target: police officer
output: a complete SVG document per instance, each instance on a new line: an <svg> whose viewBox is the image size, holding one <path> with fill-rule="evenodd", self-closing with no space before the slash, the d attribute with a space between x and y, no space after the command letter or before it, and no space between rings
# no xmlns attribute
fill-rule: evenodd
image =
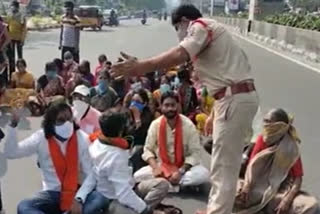
<svg viewBox="0 0 320 214"><path fill-rule="evenodd" d="M199 10L192 5L182 5L173 11L171 19L180 40L179 45L157 56L143 60L121 53L127 60L112 67L112 76L125 76L142 75L153 71L172 67L183 63L190 60L193 62L195 69L199 72L199 76L206 85L209 91L216 100L214 107L211 114L206 123L206 131L213 127L213 145L211 162L211 172L212 186L207 211L200 211L197 213L206 214L231 214L232 208L236 192L236 186L241 163L242 151L248 134L250 133L253 119L257 111L258 105L258 97L256 92L253 78L247 56L233 39L231 34L221 25L213 19L203 18Z"/></svg>

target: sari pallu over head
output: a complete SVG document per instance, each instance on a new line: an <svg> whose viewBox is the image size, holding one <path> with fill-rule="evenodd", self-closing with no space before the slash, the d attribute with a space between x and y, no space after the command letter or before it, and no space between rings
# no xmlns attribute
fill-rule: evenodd
<svg viewBox="0 0 320 214"><path fill-rule="evenodd" d="M255 213L263 209L275 196L278 192L280 185L284 182L288 175L290 170L300 156L300 152L298 143L300 141L296 134L295 130L291 123L287 124L282 122L276 122L265 126L263 133L263 140L268 146L268 148L258 153L249 163L245 176L244 185L249 187L249 199L246 204L242 204L237 196L236 199L236 203L234 209L234 213L239 214L244 214Z"/></svg>

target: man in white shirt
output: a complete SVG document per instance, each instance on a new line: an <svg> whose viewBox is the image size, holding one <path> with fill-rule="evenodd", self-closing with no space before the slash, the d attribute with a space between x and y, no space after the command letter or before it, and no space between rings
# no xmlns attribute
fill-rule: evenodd
<svg viewBox="0 0 320 214"><path fill-rule="evenodd" d="M179 97L173 92L167 92L161 96L161 110L164 115L153 121L149 129L142 157L149 165L141 169L134 174L135 179L138 181L161 177L165 178L176 188L171 191L178 191L180 187L191 186L197 186L209 181L209 172L200 162L201 158L200 154L201 150L200 142L200 138L195 126L190 119L178 113Z"/></svg>
<svg viewBox="0 0 320 214"><path fill-rule="evenodd" d="M99 120L102 133L99 137L90 147L90 153L93 160L93 171L82 187L80 189L77 195L78 198L85 202L87 201L86 195L94 189L106 198L115 201L112 203L117 203L129 209L126 211L118 211L124 208L115 209L110 212L119 213L144 213L142 214L152 213L152 210L157 207L167 194L169 188L169 184L164 178L159 178L145 181L135 185L132 175L132 170L129 166L129 145L127 141L121 137L125 128L126 121L123 114L110 111L103 113Z"/></svg>
<svg viewBox="0 0 320 214"><path fill-rule="evenodd" d="M76 200L76 195L78 187L81 182L80 178L86 178L91 172L92 164L88 149L89 144L87 135L77 127L73 120L72 108L66 103L60 101L51 104L47 110L42 123L42 129L36 132L24 140L18 143L16 129L19 119L15 114L8 129L4 149L5 155L10 159L17 159L37 154L38 161L42 176L43 189L38 195L31 199L26 199L19 203L17 214L43 214L47 213L56 214L60 214L71 211L73 213L95 214L100 205L104 203L104 199L98 192L92 192L85 203Z"/></svg>

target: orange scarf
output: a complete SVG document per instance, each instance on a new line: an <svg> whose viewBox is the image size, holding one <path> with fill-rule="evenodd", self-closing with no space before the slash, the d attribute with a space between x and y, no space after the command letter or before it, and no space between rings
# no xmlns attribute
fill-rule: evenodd
<svg viewBox="0 0 320 214"><path fill-rule="evenodd" d="M72 203L77 191L78 187L78 150L77 137L75 133L74 133L68 142L66 150L66 155L63 154L59 146L54 137L48 138L49 145L49 149L52 160L58 177L61 183L60 206L61 211L67 211L71 209Z"/></svg>
<svg viewBox="0 0 320 214"><path fill-rule="evenodd" d="M159 133L159 140L158 138L159 146L159 150L160 156L162 163L161 168L165 178L168 178L181 167L183 166L184 162L184 152L182 134L182 121L180 116L179 115L176 117L175 130L174 148L175 156L175 162L173 163L172 164L168 155L167 146L167 135L166 131L167 121L166 117L163 116L160 122Z"/></svg>
<svg viewBox="0 0 320 214"><path fill-rule="evenodd" d="M103 142L107 142L108 144L127 150L125 149L129 149L129 144L127 140L123 138L118 137L116 138L112 138L104 136L101 131L97 131L97 132L92 133L89 137L91 144L96 140L98 139Z"/></svg>

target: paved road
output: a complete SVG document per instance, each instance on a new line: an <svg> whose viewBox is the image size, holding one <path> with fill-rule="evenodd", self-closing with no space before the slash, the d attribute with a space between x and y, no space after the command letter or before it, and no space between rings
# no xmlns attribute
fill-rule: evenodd
<svg viewBox="0 0 320 214"><path fill-rule="evenodd" d="M275 107L283 107L295 116L295 123L303 141L302 146L302 156L305 172L304 185L306 189L316 195L320 197L320 176L319 169L316 165L320 159L318 154L320 147L318 134L320 117L319 111L320 107L320 102L318 94L320 90L320 74L316 73L244 41L237 40L248 54L256 81L261 100L261 112L265 112L268 109ZM126 51L140 57L146 57L159 53L177 43L174 30L167 23L154 21L149 25L142 27L138 20L125 22L118 28L107 28L100 32L94 32L86 31L82 33L81 48L81 58L90 60L94 68L99 54L106 53L112 61L116 59L120 51ZM7 175L1 180L5 206L9 214L16 213L16 204L22 199L30 196L41 188L41 182L40 175L35 163L35 156L21 160L9 161ZM45 62L59 56L57 44L59 34L56 29L44 32L33 32L29 34L29 40L26 44L25 53L29 68L37 77L44 73L43 67ZM167 200L183 208L185 214L193 214L198 207L205 207L206 195L194 195L172 196ZM21 140L40 127L41 119L33 118L23 122L19 136ZM1 125L6 122L7 117L1 116L0 121ZM204 156L204 162L208 165L209 156ZM256 118L261 121L261 113Z"/></svg>

